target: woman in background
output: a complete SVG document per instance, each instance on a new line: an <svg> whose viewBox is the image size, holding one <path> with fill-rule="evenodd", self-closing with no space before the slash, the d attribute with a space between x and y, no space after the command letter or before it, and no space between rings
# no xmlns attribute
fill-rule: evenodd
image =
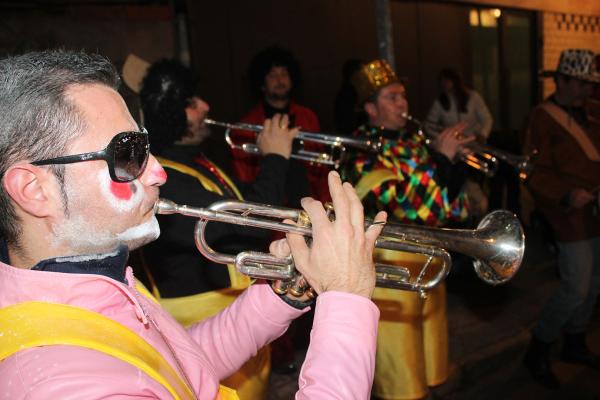
<svg viewBox="0 0 600 400"><path fill-rule="evenodd" d="M468 124L463 133L467 136L477 136L477 140L482 143L486 141L490 134L493 123L493 119L485 103L480 95L476 91L465 86L460 76L457 71L451 68L443 68L439 74L439 78L440 93L438 97L434 102L426 118L425 128L428 134L435 136L448 127L455 125L460 122L465 122Z"/></svg>
<svg viewBox="0 0 600 400"><path fill-rule="evenodd" d="M462 134L466 136L475 136L477 141L482 144L486 142L492 129L493 119L482 97L474 90L466 87L457 71L451 68L445 68L440 71L438 78L440 89L440 94L431 107L425 121L425 129L429 137L435 137L446 128L453 126L460 122L464 122L467 124ZM485 215L489 204L488 197L481 188L482 178L481 174L475 174L465 181L465 189L470 199L472 215L476 217Z"/></svg>

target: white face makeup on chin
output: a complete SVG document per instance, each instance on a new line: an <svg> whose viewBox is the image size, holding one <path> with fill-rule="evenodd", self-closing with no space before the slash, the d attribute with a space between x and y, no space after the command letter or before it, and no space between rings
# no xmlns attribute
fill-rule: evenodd
<svg viewBox="0 0 600 400"><path fill-rule="evenodd" d="M127 183L120 183L112 181L109 174L108 169L101 169L98 174L99 186L104 199L115 210L115 215L126 214L139 207L144 202L145 192L143 186L138 179ZM136 226L129 228L124 231L117 234L118 242L126 244L132 249L140 246L158 238L160 230L156 217L153 214L150 219Z"/></svg>
<svg viewBox="0 0 600 400"><path fill-rule="evenodd" d="M123 232L117 235L120 242L129 244L130 249L137 248L158 238L160 234L160 228L157 220L155 216L152 216L150 220L137 226L130 228Z"/></svg>

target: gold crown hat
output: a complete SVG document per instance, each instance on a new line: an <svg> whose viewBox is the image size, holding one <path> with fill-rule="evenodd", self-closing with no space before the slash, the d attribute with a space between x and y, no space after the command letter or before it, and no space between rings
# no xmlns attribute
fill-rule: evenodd
<svg viewBox="0 0 600 400"><path fill-rule="evenodd" d="M357 93L357 100L360 105L376 94L380 89L393 83L399 83L401 82L392 68L384 59L378 59L364 64L355 73L352 78L352 83Z"/></svg>
<svg viewBox="0 0 600 400"><path fill-rule="evenodd" d="M566 49L561 52L557 68L553 71L545 71L540 74L544 77L548 77L553 76L558 73L571 77L582 80L596 83L600 83L600 72L598 71L597 58L593 51L586 49Z"/></svg>

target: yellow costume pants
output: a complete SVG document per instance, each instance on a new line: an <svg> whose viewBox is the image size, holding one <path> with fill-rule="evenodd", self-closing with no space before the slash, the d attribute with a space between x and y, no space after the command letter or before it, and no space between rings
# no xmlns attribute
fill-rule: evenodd
<svg viewBox="0 0 600 400"><path fill-rule="evenodd" d="M442 283L429 292L426 299L420 298L418 293L391 289L375 288L373 299L381 311L378 336L375 377L372 394L381 399L417 399L427 396L428 386L435 386L444 382L448 375L448 331L446 309L446 296L445 285ZM378 249L376 256L379 262L407 266L413 274L422 266L423 256L413 254L382 251Z"/></svg>

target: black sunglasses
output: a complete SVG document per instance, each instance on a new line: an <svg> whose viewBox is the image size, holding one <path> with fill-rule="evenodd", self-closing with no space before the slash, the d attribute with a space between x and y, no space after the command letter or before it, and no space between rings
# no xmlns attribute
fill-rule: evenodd
<svg viewBox="0 0 600 400"><path fill-rule="evenodd" d="M148 133L143 127L141 132L130 131L119 133L113 137L105 149L95 152L86 153L66 156L32 162L31 164L36 165L66 164L73 163L96 160L104 160L107 162L111 179L116 182L129 182L134 180L142 174L146 166L149 156L149 144Z"/></svg>

